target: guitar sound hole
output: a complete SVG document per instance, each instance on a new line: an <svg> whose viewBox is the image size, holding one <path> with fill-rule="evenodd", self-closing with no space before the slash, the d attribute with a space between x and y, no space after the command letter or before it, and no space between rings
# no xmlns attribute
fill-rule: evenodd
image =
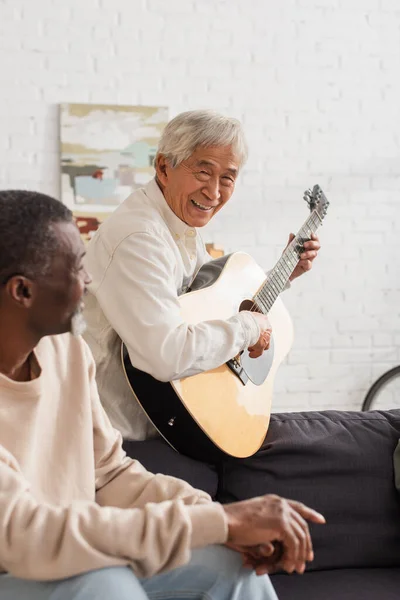
<svg viewBox="0 0 400 600"><path fill-rule="evenodd" d="M239 312L244 311L261 312L253 300L249 299L242 301L239 308Z"/></svg>

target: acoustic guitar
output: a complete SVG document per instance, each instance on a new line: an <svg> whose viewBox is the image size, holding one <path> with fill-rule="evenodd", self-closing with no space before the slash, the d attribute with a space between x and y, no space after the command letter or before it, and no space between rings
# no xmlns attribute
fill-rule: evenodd
<svg viewBox="0 0 400 600"><path fill-rule="evenodd" d="M133 367L126 346L121 344L121 357L124 371L134 396L158 431L176 451L200 460L214 462L223 456L243 458L253 455L263 444L269 425L274 377L280 364L289 351L293 336L291 319L279 296L286 285L299 260L303 245L320 226L326 214L329 203L319 186L315 185L313 189L305 191L304 198L310 207L310 215L267 277L261 267L248 254L237 252L208 262L198 272L188 292L179 297L183 320L191 324L214 319L227 319L242 310L256 310L267 315L272 328L270 348L258 358L250 358L247 349L226 363L210 371L168 383L158 381L148 374Z"/></svg>

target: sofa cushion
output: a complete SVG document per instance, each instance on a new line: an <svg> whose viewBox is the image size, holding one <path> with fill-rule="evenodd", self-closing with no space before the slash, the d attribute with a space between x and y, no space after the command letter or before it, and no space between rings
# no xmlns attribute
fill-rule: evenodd
<svg viewBox="0 0 400 600"><path fill-rule="evenodd" d="M129 456L136 459L149 471L155 473L161 473L183 479L195 487L207 492L213 498L217 495L218 479L216 471L214 467L179 454L161 438L135 442L125 440L123 446Z"/></svg>
<svg viewBox="0 0 400 600"><path fill-rule="evenodd" d="M334 411L276 414L272 416L264 448L252 458L241 460L227 459L223 462L218 499L224 503L269 493L274 493L303 502L324 514L328 523L323 526L311 526L316 560L308 567L312 570L339 568L400 566L400 499L394 486L393 453L400 437L400 410L383 412L342 412Z"/></svg>
<svg viewBox="0 0 400 600"><path fill-rule="evenodd" d="M400 588L400 569L349 569L311 572L302 576L294 575L275 575L270 578L280 600L398 600Z"/></svg>

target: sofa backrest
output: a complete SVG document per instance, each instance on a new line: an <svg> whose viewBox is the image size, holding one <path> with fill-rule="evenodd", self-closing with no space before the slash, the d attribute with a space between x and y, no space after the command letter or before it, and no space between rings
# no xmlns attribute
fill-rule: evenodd
<svg viewBox="0 0 400 600"><path fill-rule="evenodd" d="M277 414L272 416L264 448L254 457L240 461L227 459L222 465L218 500L225 502L271 493L301 501L324 514L327 521L326 526L311 526L316 560L308 568L315 570L335 568L400 566L400 498L394 486L393 453L400 437L400 410L395 411L351 412L332 411Z"/></svg>

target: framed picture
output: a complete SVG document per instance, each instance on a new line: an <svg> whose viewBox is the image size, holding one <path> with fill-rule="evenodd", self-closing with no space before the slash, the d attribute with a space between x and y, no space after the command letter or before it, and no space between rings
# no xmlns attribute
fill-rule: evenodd
<svg viewBox="0 0 400 600"><path fill-rule="evenodd" d="M168 112L166 107L104 105L87 104L62 104L60 120L61 162L61 191L62 201L72 210L81 226L81 233L85 239L89 239L103 219L135 190L146 184L154 175L153 163L160 135L168 121Z"/></svg>

